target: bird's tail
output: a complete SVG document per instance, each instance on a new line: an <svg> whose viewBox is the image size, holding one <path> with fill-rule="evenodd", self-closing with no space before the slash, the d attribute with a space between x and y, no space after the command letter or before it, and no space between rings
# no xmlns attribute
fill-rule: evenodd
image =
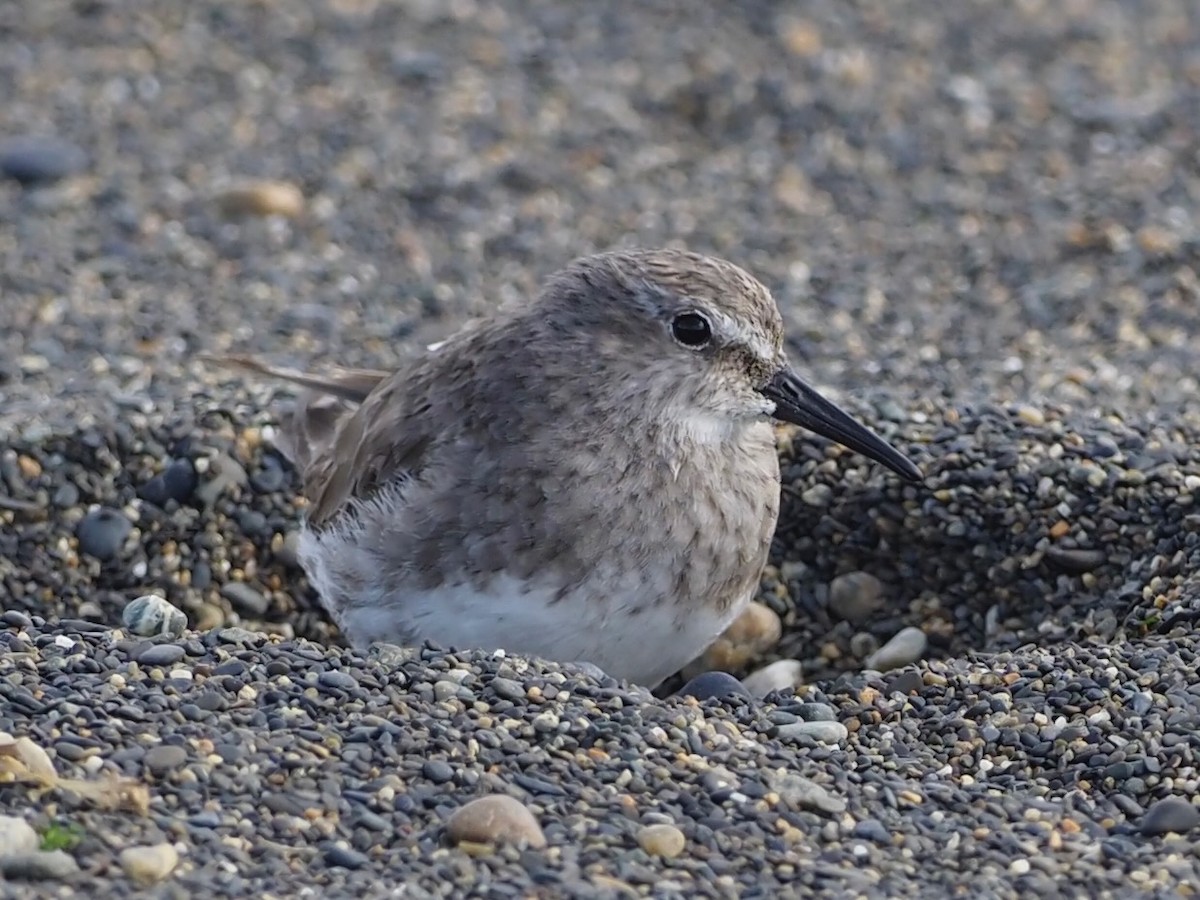
<svg viewBox="0 0 1200 900"><path fill-rule="evenodd" d="M329 375L315 375L295 370L269 365L247 355L206 355L200 357L206 361L225 367L290 382L306 388L293 404L279 411L279 433L275 443L278 450L286 456L299 471L306 472L312 460L319 456L334 441L343 418L365 399L388 374L380 370L345 369Z"/></svg>

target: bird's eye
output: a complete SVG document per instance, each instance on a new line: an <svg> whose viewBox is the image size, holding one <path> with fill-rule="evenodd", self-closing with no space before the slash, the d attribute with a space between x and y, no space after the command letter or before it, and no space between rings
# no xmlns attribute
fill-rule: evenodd
<svg viewBox="0 0 1200 900"><path fill-rule="evenodd" d="M672 334L679 343L691 349L699 349L704 347L712 340L712 331L711 326L707 318L698 312L685 312L676 316L672 323Z"/></svg>

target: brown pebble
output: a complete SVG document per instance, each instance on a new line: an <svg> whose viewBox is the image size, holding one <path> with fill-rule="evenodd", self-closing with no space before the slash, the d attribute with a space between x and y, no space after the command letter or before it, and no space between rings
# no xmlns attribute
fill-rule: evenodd
<svg viewBox="0 0 1200 900"><path fill-rule="evenodd" d="M711 646L704 655L697 671L714 670L728 671L742 669L757 660L778 644L782 634L782 624L778 615L768 607L758 602L752 602Z"/></svg>
<svg viewBox="0 0 1200 900"><path fill-rule="evenodd" d="M243 183L225 190L217 198L217 204L222 214L229 218L278 215L289 218L296 218L304 211L304 197L299 188L290 182L264 180Z"/></svg>
<svg viewBox="0 0 1200 900"><path fill-rule="evenodd" d="M539 848L546 846L546 840L537 819L524 805L514 798L506 795L489 795L472 800L454 812L447 822L447 834L456 845L466 842L474 844L486 844L507 843Z"/></svg>
<svg viewBox="0 0 1200 900"><path fill-rule="evenodd" d="M42 473L42 465L35 459L26 455L20 455L17 460L19 469L23 477L28 480L32 480L38 478Z"/></svg>
<svg viewBox="0 0 1200 900"><path fill-rule="evenodd" d="M665 824L654 824L641 828L637 835L637 840L642 849L649 854L656 855L665 859L671 859L680 855L685 850L686 840L684 835L675 825Z"/></svg>
<svg viewBox="0 0 1200 900"><path fill-rule="evenodd" d="M1170 256L1178 250L1181 242L1179 235L1158 226L1149 225L1141 228L1136 234L1136 240L1139 247L1146 254L1153 257Z"/></svg>

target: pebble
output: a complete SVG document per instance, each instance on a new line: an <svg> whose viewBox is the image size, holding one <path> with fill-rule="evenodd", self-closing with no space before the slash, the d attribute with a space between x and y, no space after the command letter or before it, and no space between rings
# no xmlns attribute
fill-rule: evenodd
<svg viewBox="0 0 1200 900"><path fill-rule="evenodd" d="M928 637L922 629L910 626L903 629L865 659L863 665L864 669L883 672L911 664L921 659L928 645Z"/></svg>
<svg viewBox="0 0 1200 900"><path fill-rule="evenodd" d="M546 839L537 820L525 806L511 796L498 794L476 798L457 809L449 818L446 826L448 835L455 844L466 842L485 844L505 843L540 848L546 846Z"/></svg>
<svg viewBox="0 0 1200 900"><path fill-rule="evenodd" d="M183 660L187 654L184 647L178 644L168 643L150 645L140 652L137 656L137 662L144 666L171 666Z"/></svg>
<svg viewBox="0 0 1200 900"><path fill-rule="evenodd" d="M502 677L495 677L487 684L491 691L501 698L516 703L526 702L526 689L520 684L510 679Z"/></svg>
<svg viewBox="0 0 1200 900"><path fill-rule="evenodd" d="M837 711L830 705L818 702L810 701L799 704L796 708L796 713L802 720L810 722L832 722L837 720Z"/></svg>
<svg viewBox="0 0 1200 900"><path fill-rule="evenodd" d="M130 879L142 886L148 886L162 880L172 873L178 864L179 856L173 844L164 842L154 845L126 847L119 853L118 860L121 868Z"/></svg>
<svg viewBox="0 0 1200 900"><path fill-rule="evenodd" d="M1180 797L1167 797L1158 801L1148 808L1141 822L1141 833L1148 836L1160 835L1172 832L1185 833L1200 826L1200 807L1187 799Z"/></svg>
<svg viewBox="0 0 1200 900"><path fill-rule="evenodd" d="M846 740L848 736L848 729L842 723L835 721L801 721L778 726L778 738L785 740L793 740L805 737L827 744L837 744Z"/></svg>
<svg viewBox="0 0 1200 900"><path fill-rule="evenodd" d="M146 770L156 777L160 778L183 767L188 759L186 750L182 747L175 745L162 744L151 748L146 751L143 761Z"/></svg>
<svg viewBox="0 0 1200 900"><path fill-rule="evenodd" d="M0 141L0 174L26 185L54 182L79 172L88 165L86 153L78 146L63 139L45 136L19 136Z"/></svg>
<svg viewBox="0 0 1200 900"><path fill-rule="evenodd" d="M801 498L804 503L810 506L818 508L823 508L827 507L832 503L834 496L833 490L828 485L818 484L804 490L801 494Z"/></svg>
<svg viewBox="0 0 1200 900"><path fill-rule="evenodd" d="M241 614L254 618L261 618L270 609L270 599L264 593L248 583L239 581L231 581L221 587L220 592L222 596L229 600L234 609Z"/></svg>
<svg viewBox="0 0 1200 900"><path fill-rule="evenodd" d="M446 762L441 760L426 760L422 767L422 774L431 781L436 784L443 784L454 780L454 768Z"/></svg>
<svg viewBox="0 0 1200 900"><path fill-rule="evenodd" d="M672 824L653 824L642 827L637 834L637 841L639 845L646 853L668 859L672 859L682 854L686 847L686 838L682 831Z"/></svg>
<svg viewBox="0 0 1200 900"><path fill-rule="evenodd" d="M163 472L146 482L139 491L139 495L144 499L161 507L171 501L182 502L190 497L198 484L198 479L193 463L186 458L171 461Z"/></svg>
<svg viewBox="0 0 1200 900"><path fill-rule="evenodd" d="M37 834L31 825L21 817L9 815L0 815L0 857L11 856L19 856L37 851L40 842Z"/></svg>
<svg viewBox="0 0 1200 900"><path fill-rule="evenodd" d="M141 636L164 636L177 637L183 634L188 624L186 614L164 598L157 595L144 595L126 604L122 614L122 622L131 633Z"/></svg>
<svg viewBox="0 0 1200 900"><path fill-rule="evenodd" d="M325 860L327 865L351 869L358 869L371 864L369 857L357 850L340 843L329 846L325 853Z"/></svg>
<svg viewBox="0 0 1200 900"><path fill-rule="evenodd" d="M120 553L126 540L133 530L133 525L125 515L118 510L102 507L87 514L79 523L76 530L80 550L102 561L110 561Z"/></svg>
<svg viewBox="0 0 1200 900"><path fill-rule="evenodd" d="M742 681L743 686L754 697L761 698L775 691L786 691L794 689L802 682L803 665L799 660L789 659L782 659L769 664L745 677Z"/></svg>
<svg viewBox="0 0 1200 900"><path fill-rule="evenodd" d="M327 670L318 675L318 683L324 687L347 692L356 692L359 688L359 684L356 678L348 673L336 670Z"/></svg>
<svg viewBox="0 0 1200 900"><path fill-rule="evenodd" d="M79 867L73 856L62 850L50 850L0 856L0 873L6 878L12 880L63 880L71 878L79 872Z"/></svg>
<svg viewBox="0 0 1200 900"><path fill-rule="evenodd" d="M294 219L303 213L305 205L303 193L296 185L284 181L258 180L234 186L221 192L217 198L217 205L222 215L231 218L251 216L280 216Z"/></svg>
<svg viewBox="0 0 1200 900"><path fill-rule="evenodd" d="M740 670L757 660L777 645L782 634L782 624L777 613L762 603L751 602L695 663L691 664L688 671L701 672L708 670Z"/></svg>
<svg viewBox="0 0 1200 900"><path fill-rule="evenodd" d="M883 584L874 576L866 572L858 571L837 576L830 582L828 606L831 612L844 620L856 625L861 625L881 609L885 605Z"/></svg>
<svg viewBox="0 0 1200 900"><path fill-rule="evenodd" d="M690 696L701 702L711 699L727 699L733 697L751 697L750 693L742 682L725 672L710 671L702 673L694 677L675 693L679 696Z"/></svg>
<svg viewBox="0 0 1200 900"><path fill-rule="evenodd" d="M1095 570L1104 564L1107 560L1107 555L1102 551L1096 550L1049 547L1045 552L1046 559L1066 571L1073 574L1081 574Z"/></svg>
<svg viewBox="0 0 1200 900"><path fill-rule="evenodd" d="M794 809L811 809L826 814L837 815L843 813L847 806L846 802L812 779L784 769L778 769L765 772L765 780L772 791L779 795L782 800Z"/></svg>

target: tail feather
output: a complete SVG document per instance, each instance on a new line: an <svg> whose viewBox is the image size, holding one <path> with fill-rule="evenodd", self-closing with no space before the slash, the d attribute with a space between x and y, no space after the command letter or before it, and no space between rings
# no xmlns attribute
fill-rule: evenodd
<svg viewBox="0 0 1200 900"><path fill-rule="evenodd" d="M327 394L352 403L361 403L389 373L380 370L358 369L343 369L332 375L320 376L291 369L273 366L246 355L206 355L201 358L224 366L283 380L305 387L315 392Z"/></svg>
<svg viewBox="0 0 1200 900"><path fill-rule="evenodd" d="M302 473L307 472L312 461L323 454L336 439L342 420L376 388L389 373L377 370L347 369L328 376L320 376L266 364L253 357L244 355L211 356L206 354L203 359L223 366L290 382L306 388L293 404L279 412L280 428L274 445Z"/></svg>

